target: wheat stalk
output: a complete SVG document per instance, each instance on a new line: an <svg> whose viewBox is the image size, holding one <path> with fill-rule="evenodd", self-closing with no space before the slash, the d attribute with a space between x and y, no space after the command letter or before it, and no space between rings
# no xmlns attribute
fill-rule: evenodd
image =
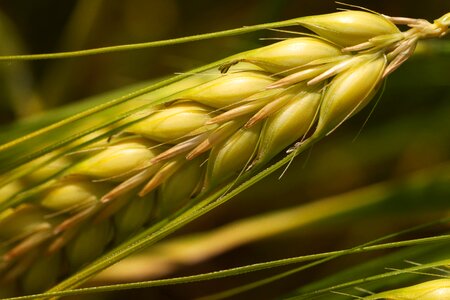
<svg viewBox="0 0 450 300"><path fill-rule="evenodd" d="M0 189L0 202L6 201L28 185L43 182L54 175L59 174L24 204L9 208L0 215L0 283L15 282L23 293L38 292L53 285L59 278L78 269L103 253L108 247L125 239L145 226L177 211L188 204L191 199L200 194L205 194L214 188L236 180L242 174L263 168L276 154L292 145L288 151L295 152L302 143L313 142L333 132L336 128L367 105L377 93L384 79L412 55L419 39L444 36L450 23L448 14L430 23L424 20L393 18L372 13L356 11L346 11L305 18L299 23L318 35L290 39L237 55L219 68L221 73L213 79L175 93L163 104L143 109L131 117L116 124L124 127L120 134L94 143L80 151L54 160L49 164L39 167L45 157L24 166L27 174ZM412 28L401 33L395 23L408 25Z"/></svg>

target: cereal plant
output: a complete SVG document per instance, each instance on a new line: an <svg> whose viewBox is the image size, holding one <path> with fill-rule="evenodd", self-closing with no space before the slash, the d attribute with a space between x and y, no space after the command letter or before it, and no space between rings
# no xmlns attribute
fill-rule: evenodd
<svg viewBox="0 0 450 300"><path fill-rule="evenodd" d="M12 111L19 120L2 126L0 154L0 296L11 299L58 297L114 291L140 289L139 297L161 299L283 298L292 299L443 299L450 297L448 244L449 206L449 114L448 39L450 13L444 11L433 20L393 16L342 3L342 10L215 32L157 41L35 54L22 54L20 37L6 17L1 29L9 43L0 59L7 110ZM107 56L128 55L129 63L141 69L138 52L221 38L245 39L243 34L263 31L268 35L263 45L245 48L217 61L155 81L139 83L65 106L62 99L76 93L75 76L89 75L92 81L99 74L85 73L76 62ZM95 22L106 4L101 1L79 1L74 7L65 31L78 37L78 44L67 37L63 45L76 48L85 45L89 33L81 24ZM33 77L29 64L35 61L45 63L39 88L34 89L24 81ZM224 260L221 269L207 262ZM140 12L123 5L132 15ZM396 103L386 108L385 98Z"/></svg>

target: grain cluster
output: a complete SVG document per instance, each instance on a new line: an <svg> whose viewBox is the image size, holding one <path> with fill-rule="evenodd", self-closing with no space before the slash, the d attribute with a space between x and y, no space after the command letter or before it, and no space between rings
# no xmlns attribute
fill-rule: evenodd
<svg viewBox="0 0 450 300"><path fill-rule="evenodd" d="M442 36L448 31L449 14L431 23L421 20L388 17L356 10L304 18L300 25L312 31L310 35L292 38L234 56L232 60L220 67L220 74L212 79L173 94L170 100L141 112L146 117L127 126L121 133L103 141L96 142L74 155L65 156L1 188L0 202L12 197L31 183L40 181L65 168L64 173L26 203L0 213L0 285L14 285L24 293L35 293L48 288L61 278L77 270L120 242L161 218L169 215L190 204L195 197L237 179L242 174L260 169L278 154L287 149L294 151L305 141L326 136L363 108L375 97L385 78L411 56L419 39ZM412 28L402 33L394 23L407 24ZM36 161L24 166L31 167Z"/></svg>

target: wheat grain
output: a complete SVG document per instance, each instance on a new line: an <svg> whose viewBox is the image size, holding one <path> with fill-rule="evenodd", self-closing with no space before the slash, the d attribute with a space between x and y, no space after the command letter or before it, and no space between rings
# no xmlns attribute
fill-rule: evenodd
<svg viewBox="0 0 450 300"><path fill-rule="evenodd" d="M307 18L300 24L316 33L318 37L303 37L290 39L238 55L219 69L223 74L210 81L176 92L166 104L147 109L143 113L146 118L127 127L119 137L113 137L111 141L102 141L74 155L74 165L66 170L48 188L32 198L28 203L8 210L0 216L0 239L2 255L0 262L1 282L20 280L21 289L26 292L35 292L47 288L67 272L57 266L67 259L70 273L97 257L110 245L126 238L144 226L181 208L195 196L227 182L231 182L246 170L261 167L282 150L296 142L327 135L366 105L376 93L384 78L405 61L412 54L418 39L445 35L449 28L448 14L432 23L388 17L365 12L347 11ZM70 158L64 157L4 188L4 195L13 193L28 181L39 182L69 166ZM393 22L410 24L412 29L401 33ZM44 281L41 277L48 269L57 270ZM37 259L41 254L48 258L43 260Z"/></svg>

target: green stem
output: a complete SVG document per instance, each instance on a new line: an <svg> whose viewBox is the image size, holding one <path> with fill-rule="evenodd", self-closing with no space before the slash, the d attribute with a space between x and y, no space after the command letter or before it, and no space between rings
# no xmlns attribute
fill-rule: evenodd
<svg viewBox="0 0 450 300"><path fill-rule="evenodd" d="M198 282L203 281L222 278L232 276L236 276L265 269L283 266L308 261L324 258L347 252L349 250L339 250L330 252L283 259L268 262L260 263L218 271L196 275L173 278L132 283L109 285L95 287L83 288L65 291L39 294L9 298L4 300L23 300L34 299L42 297L54 297L90 294L104 292L144 288L169 285ZM433 237L416 239L397 242L387 243L359 248L353 253L362 253L372 251L427 244L450 240L450 235L442 235Z"/></svg>
<svg viewBox="0 0 450 300"><path fill-rule="evenodd" d="M450 265L450 259L445 259L447 260L442 260L426 264L423 264L399 270L392 271L360 279L348 282L343 284L337 285L324 289L305 294L296 296L289 298L289 300L300 299L305 299L304 297L331 291L348 287L356 285L364 284L370 282L386 278L393 276L402 275L409 273L414 273L412 272L443 266ZM371 297L365 298L370 299Z"/></svg>
<svg viewBox="0 0 450 300"><path fill-rule="evenodd" d="M331 256L329 256L294 269L247 284L221 292L205 297L201 298L201 300L213 300L222 299L236 295L250 290L273 282L282 279L299 272L327 262L342 256L355 253L360 250L360 249L384 240L431 226L431 225L444 224L449 222L450 218L447 217L440 220L406 229L402 231L387 235L366 243L354 247Z"/></svg>
<svg viewBox="0 0 450 300"><path fill-rule="evenodd" d="M18 55L0 56L0 61L25 60L41 60L80 57L99 54L134 50L157 47L172 45L221 37L238 35L252 32L264 29L275 28L297 25L302 18L295 18L293 19L276 22L255 25L210 33L200 34L187 37L176 38L158 41L138 43L104 47L84 50L63 52L38 54Z"/></svg>

